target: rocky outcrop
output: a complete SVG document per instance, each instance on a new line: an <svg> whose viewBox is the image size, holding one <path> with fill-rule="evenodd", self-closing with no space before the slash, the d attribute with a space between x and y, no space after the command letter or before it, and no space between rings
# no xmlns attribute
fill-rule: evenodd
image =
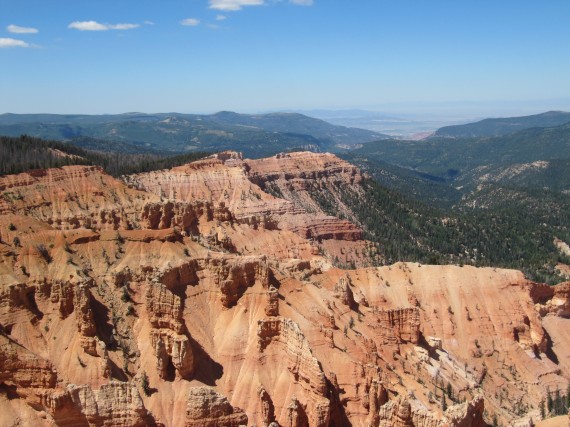
<svg viewBox="0 0 570 427"><path fill-rule="evenodd" d="M271 286L267 292L267 305L265 309L265 314L270 317L279 315L279 295L278 291L275 287Z"/></svg>
<svg viewBox="0 0 570 427"><path fill-rule="evenodd" d="M452 406L445 412L445 416L449 421L449 426L460 427L485 427L488 425L484 420L484 400L483 396L479 395L473 399L464 403Z"/></svg>
<svg viewBox="0 0 570 427"><path fill-rule="evenodd" d="M311 425L324 427L328 425L330 418L331 406L328 396L330 392L326 377L319 362L313 355L308 341L296 323L290 319L282 318L271 319L258 321L258 349L263 353L270 344L277 343L284 348L284 353L288 370L292 376L293 381L300 384L306 392L313 396L311 408L307 408L295 398L289 403L287 419L291 426L300 426Z"/></svg>
<svg viewBox="0 0 570 427"><path fill-rule="evenodd" d="M420 326L420 316L419 309L415 307L405 308L387 310L383 310L378 312L379 333L383 344L399 344L408 342L413 344L417 344L419 340Z"/></svg>
<svg viewBox="0 0 570 427"><path fill-rule="evenodd" d="M65 391L57 392L47 396L45 404L56 424L60 426L109 426L139 427L148 426L149 417L137 388L131 383L112 382L95 391L86 385L79 386L69 385Z"/></svg>
<svg viewBox="0 0 570 427"><path fill-rule="evenodd" d="M341 301L345 305L352 309L356 307L356 304L352 290L350 286L350 277L342 277L335 285L333 291L333 295Z"/></svg>
<svg viewBox="0 0 570 427"><path fill-rule="evenodd" d="M4 335L0 333L0 383L10 387L16 387L16 392L20 395L25 396L35 389L47 389L55 387L57 379L57 374L50 362L41 358Z"/></svg>
<svg viewBox="0 0 570 427"><path fill-rule="evenodd" d="M177 227L189 235L198 235L200 222L218 221L231 222L233 218L231 213L222 201L217 207L205 201L190 203L168 201L160 203L153 203L145 205L141 215L141 226L150 229L165 229Z"/></svg>
<svg viewBox="0 0 570 427"><path fill-rule="evenodd" d="M194 371L194 359L192 346L184 324L182 299L156 280L148 286L146 294L146 307L149 314L149 321L153 329L151 333L151 344L157 360L157 371L161 379L166 379L170 376L169 367L173 366L179 376L183 378L190 378Z"/></svg>
<svg viewBox="0 0 570 427"><path fill-rule="evenodd" d="M406 398L401 398L388 402L381 407L377 418L380 421L370 426L393 427L483 427L487 425L483 419L483 412L484 406L482 397L479 396L472 401L450 407L445 413L444 418L435 417L431 412L424 408L414 408Z"/></svg>
<svg viewBox="0 0 570 427"><path fill-rule="evenodd" d="M261 385L258 391L261 407L261 412L263 423L268 426L275 421L275 410L273 402L271 398L265 389Z"/></svg>
<svg viewBox="0 0 570 427"><path fill-rule="evenodd" d="M545 309L550 313L562 317L566 318L570 318L570 282L565 282L552 287L553 294L550 300L548 300Z"/></svg>
<svg viewBox="0 0 570 427"><path fill-rule="evenodd" d="M284 318L279 318L275 320L259 320L258 325L259 348L262 352L272 341L276 340L285 345L286 352L289 362L289 370L294 376L296 381L300 380L309 385L311 389L319 395L324 397L327 393L327 389L326 378L318 361L313 355L308 342L297 324L292 320Z"/></svg>
<svg viewBox="0 0 570 427"><path fill-rule="evenodd" d="M258 280L264 288L268 288L269 284L269 272L267 264L263 258L243 258L233 262L225 259L217 260L211 260L210 265L216 274L215 281L221 292L221 302L224 307L230 308L236 304L247 288L253 286Z"/></svg>
<svg viewBox="0 0 570 427"><path fill-rule="evenodd" d="M233 427L246 426L248 422L248 417L241 409L232 407L227 398L208 387L193 387L189 392L186 410L186 418L185 427Z"/></svg>
<svg viewBox="0 0 570 427"><path fill-rule="evenodd" d="M153 328L160 329L168 329L177 334L182 334L185 330L183 315L183 309L181 297L175 294L164 285L156 281L151 283L147 288L145 297L146 305L149 315L149 320Z"/></svg>
<svg viewBox="0 0 570 427"><path fill-rule="evenodd" d="M357 168L331 154L298 153L267 159L263 162L242 159L235 153L228 152L215 155L209 158L167 171L153 172L131 176L125 179L132 187L152 193L169 201L165 206L153 205L146 208L144 217L153 228L163 227L167 224L178 225L185 230L191 230L198 217L207 213L209 219L230 220L266 229L284 228L304 238L321 240L330 239L356 241L362 239L362 231L351 222L325 215L314 201L307 203L310 198L305 190L305 202L297 197L275 198L263 190L275 185L291 186L288 192L303 189L303 182L311 182L316 179L335 182L347 179L352 183L361 181L361 177ZM173 200L194 202L198 200L202 203L196 214L184 214ZM300 165L310 167L311 171L298 170L298 174L293 173ZM297 168L285 169L289 164L298 164ZM320 215L315 216L315 208Z"/></svg>
<svg viewBox="0 0 570 427"><path fill-rule="evenodd" d="M9 204L5 201L0 202L0 213L28 215L59 229L93 228L104 229L132 228L137 225L138 212L145 203L158 199L152 195L127 188L119 181L103 173L99 167L89 166L64 166L66 167L43 170L37 170L19 174L0 177L0 192L15 194Z"/></svg>
<svg viewBox="0 0 570 427"><path fill-rule="evenodd" d="M296 397L293 397L290 403L287 408L287 427L308 427L310 426L308 417L302 404L298 401Z"/></svg>

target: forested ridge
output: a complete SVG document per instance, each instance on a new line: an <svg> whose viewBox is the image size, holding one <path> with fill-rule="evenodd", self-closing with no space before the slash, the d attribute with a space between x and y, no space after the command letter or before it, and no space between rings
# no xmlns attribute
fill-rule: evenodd
<svg viewBox="0 0 570 427"><path fill-rule="evenodd" d="M147 153L143 154L137 154L125 152L108 152L88 150L70 144L57 141L48 141L38 138L23 135L19 137L12 137L0 136L0 175L14 174L33 169L42 169L74 165L96 165L101 167L110 175L117 176L163 169L181 165L205 157L209 153L199 152L168 156L164 155Z"/></svg>
<svg viewBox="0 0 570 427"><path fill-rule="evenodd" d="M377 244L387 263L391 263L403 260L431 264L452 264L512 268L522 270L530 279L553 284L563 280L554 269L558 262L570 263L570 258L560 253L553 243L555 236L568 242L570 234L567 226L570 222L570 210L548 218L522 209L516 205L509 205L493 210L470 210L463 212L450 212L431 207L417 200L409 199L400 193L382 186L372 179L367 179L362 182L363 192L356 192L349 186L338 184L343 203L351 208L354 217L365 232L365 237ZM328 214L337 214L334 201L316 187L311 190L312 196Z"/></svg>

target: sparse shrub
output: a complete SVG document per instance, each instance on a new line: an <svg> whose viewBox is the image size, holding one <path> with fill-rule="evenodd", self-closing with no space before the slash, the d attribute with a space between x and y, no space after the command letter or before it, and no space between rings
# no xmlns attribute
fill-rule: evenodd
<svg viewBox="0 0 570 427"><path fill-rule="evenodd" d="M149 382L148 376L144 370L141 376L141 384L143 391L146 396L150 396L152 394Z"/></svg>
<svg viewBox="0 0 570 427"><path fill-rule="evenodd" d="M40 255L48 264L52 262L53 259L50 254L48 249L42 244L40 244L35 247Z"/></svg>
<svg viewBox="0 0 570 427"><path fill-rule="evenodd" d="M126 302L124 303L131 301L131 297L128 291L127 287L123 287L122 290L121 301Z"/></svg>
<svg viewBox="0 0 570 427"><path fill-rule="evenodd" d="M84 368L87 366L79 356L78 354L77 359L81 367Z"/></svg>
<svg viewBox="0 0 570 427"><path fill-rule="evenodd" d="M21 247L21 243L19 237L18 238L17 236L13 238L13 245L16 247Z"/></svg>
<svg viewBox="0 0 570 427"><path fill-rule="evenodd" d="M10 223L8 228L9 228L10 231L15 231L17 229L15 225L12 223Z"/></svg>

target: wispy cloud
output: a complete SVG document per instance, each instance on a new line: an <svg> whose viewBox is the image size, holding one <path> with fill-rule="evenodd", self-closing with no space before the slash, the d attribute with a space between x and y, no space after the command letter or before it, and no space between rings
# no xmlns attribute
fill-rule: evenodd
<svg viewBox="0 0 570 427"><path fill-rule="evenodd" d="M0 48L28 48L32 46L28 43L24 41L11 38L0 38Z"/></svg>
<svg viewBox="0 0 570 427"><path fill-rule="evenodd" d="M220 15L217 15L215 19L218 21L222 21L227 19L228 18L224 15L218 14Z"/></svg>
<svg viewBox="0 0 570 427"><path fill-rule="evenodd" d="M145 25L154 26L155 24L154 22L149 20L145 20L144 23Z"/></svg>
<svg viewBox="0 0 570 427"><path fill-rule="evenodd" d="M241 10L245 6L259 6L265 4L265 0L209 0L210 8L213 9L227 11L234 11Z"/></svg>
<svg viewBox="0 0 570 427"><path fill-rule="evenodd" d="M7 26L7 31L11 33L18 34L34 34L39 32L38 29L30 27L24 27L11 24Z"/></svg>
<svg viewBox="0 0 570 427"><path fill-rule="evenodd" d="M297 5L306 6L311 6L314 4L314 0L289 0L289 2Z"/></svg>
<svg viewBox="0 0 570 427"><path fill-rule="evenodd" d="M122 23L121 24L109 25L108 26L109 29L114 30L129 30L137 28L141 25L138 24Z"/></svg>
<svg viewBox="0 0 570 427"><path fill-rule="evenodd" d="M200 20L199 20L195 18L188 18L183 20L179 23L184 26L197 26L200 24Z"/></svg>
<svg viewBox="0 0 570 427"><path fill-rule="evenodd" d="M214 9L224 11L237 11L241 9L246 6L259 6L267 4L265 0L209 0L210 9ZM292 4L303 6L311 6L314 4L314 0L288 0ZM286 0L269 0L268 3L280 3ZM220 17L224 17L221 20L225 19L225 15L218 15L217 20L219 16Z"/></svg>
<svg viewBox="0 0 570 427"><path fill-rule="evenodd" d="M104 24L94 21L75 21L68 25L68 28L77 30L82 31L97 31L120 30L129 30L137 28L141 25L137 24L126 23L114 24Z"/></svg>

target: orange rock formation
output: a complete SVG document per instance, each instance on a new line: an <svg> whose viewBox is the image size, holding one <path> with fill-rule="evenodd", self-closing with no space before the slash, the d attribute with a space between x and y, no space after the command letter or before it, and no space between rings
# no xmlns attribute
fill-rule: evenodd
<svg viewBox="0 0 570 427"><path fill-rule="evenodd" d="M518 270L400 263L382 267L370 267L381 258L353 223L324 214L315 199L319 190L338 198L338 210L350 219L350 208L341 204L338 185L349 185L356 192L362 175L355 167L330 154L292 153L255 161L245 160L235 153L225 153L172 170L133 175L117 181L95 167L75 166L0 177L0 425L117 426L346 426L482 426L494 415L505 424L540 418L539 405L547 390L565 390L570 376L570 282L553 287L528 282ZM340 254L358 269L344 270L333 266L333 259Z"/></svg>

